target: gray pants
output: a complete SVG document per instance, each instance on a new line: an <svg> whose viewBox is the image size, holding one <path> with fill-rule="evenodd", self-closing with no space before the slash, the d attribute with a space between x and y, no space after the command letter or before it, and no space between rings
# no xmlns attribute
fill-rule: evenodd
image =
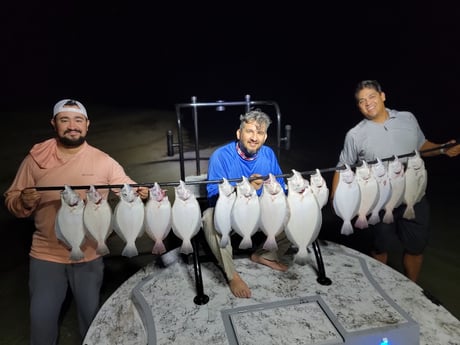
<svg viewBox="0 0 460 345"><path fill-rule="evenodd" d="M100 296L100 291L103 280L103 274L104 266L102 257L87 263L62 264L30 258L29 286L30 302L31 345L54 345L57 341L59 330L59 318L69 285L72 291L77 308L79 327L82 341L93 319L99 310Z"/></svg>
<svg viewBox="0 0 460 345"><path fill-rule="evenodd" d="M204 211L202 219L203 223L203 231L207 242L210 248L217 260L219 264L225 272L226 276L229 281L233 278L234 273L236 272L233 260L233 252L231 242L224 248L220 248L221 235L216 230L214 226L214 208L210 207ZM280 259L287 251L290 247L291 243L287 238L283 230L276 238L278 249L275 251L268 251L261 248L256 250L255 254L271 261L280 261Z"/></svg>

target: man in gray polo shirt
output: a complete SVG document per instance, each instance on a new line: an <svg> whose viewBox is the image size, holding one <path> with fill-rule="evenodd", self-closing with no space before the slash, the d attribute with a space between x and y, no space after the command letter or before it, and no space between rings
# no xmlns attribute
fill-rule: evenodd
<svg viewBox="0 0 460 345"><path fill-rule="evenodd" d="M356 89L355 96L358 107L365 118L347 132L342 150L340 154L338 166L347 165L351 166L363 161L369 162L384 158L403 155L411 152L429 150L441 146L426 139L414 115L410 112L393 110L385 107L386 96L378 82L374 80L360 81ZM428 242L429 234L429 206L424 196L415 206L416 219L408 220L402 217L405 206L404 204L394 211L394 223L386 224L382 222L372 225L373 240L372 257L386 264L388 257L387 251L392 234L396 234L402 244L404 251L403 263L405 275L416 283L420 272L423 259L423 252ZM435 150L422 153L422 156L432 156L443 154L453 157L460 153L460 143L445 149ZM332 199L339 180L339 172L336 171L333 179L331 195ZM448 142L455 143L455 139Z"/></svg>

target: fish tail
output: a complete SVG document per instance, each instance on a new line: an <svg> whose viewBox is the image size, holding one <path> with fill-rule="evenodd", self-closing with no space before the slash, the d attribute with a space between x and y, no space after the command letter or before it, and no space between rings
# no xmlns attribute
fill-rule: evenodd
<svg viewBox="0 0 460 345"><path fill-rule="evenodd" d="M71 250L70 256L70 260L74 261L78 261L84 258L84 254L79 247L73 247Z"/></svg>
<svg viewBox="0 0 460 345"><path fill-rule="evenodd" d="M354 233L353 227L350 221L344 221L342 225L341 232L342 235L350 235Z"/></svg>
<svg viewBox="0 0 460 345"><path fill-rule="evenodd" d="M270 251L274 251L278 249L278 246L276 242L275 236L268 236L263 246L263 249Z"/></svg>
<svg viewBox="0 0 460 345"><path fill-rule="evenodd" d="M403 218L408 219L414 219L415 217L415 211L413 206L410 206L408 204L404 212L403 217Z"/></svg>
<svg viewBox="0 0 460 345"><path fill-rule="evenodd" d="M242 240L239 245L239 249L247 249L252 247L252 241L250 236L244 236Z"/></svg>
<svg viewBox="0 0 460 345"><path fill-rule="evenodd" d="M102 256L106 255L110 253L109 249L105 242L101 241L103 242L98 242L98 245L96 250L97 254L102 255Z"/></svg>
<svg viewBox="0 0 460 345"><path fill-rule="evenodd" d="M384 215L383 219L383 223L388 224L390 224L394 222L394 219L392 211L386 211L386 213Z"/></svg>
<svg viewBox="0 0 460 345"><path fill-rule="evenodd" d="M193 248L190 239L186 240L184 239L181 246L181 253L185 254L189 254L193 253Z"/></svg>
<svg viewBox="0 0 460 345"><path fill-rule="evenodd" d="M156 241L155 242L152 250L152 254L156 254L160 255L167 251L166 250L163 240L158 240Z"/></svg>
<svg viewBox="0 0 460 345"><path fill-rule="evenodd" d="M134 243L128 243L124 248L121 255L127 257L131 257L136 256L138 255L138 251Z"/></svg>
<svg viewBox="0 0 460 345"><path fill-rule="evenodd" d="M301 249L299 248L298 252L294 255L294 262L298 264L303 266L307 264L308 260L308 253L305 247Z"/></svg>
<svg viewBox="0 0 460 345"><path fill-rule="evenodd" d="M372 213L368 221L369 224L374 225L380 222L380 218L378 214L379 213Z"/></svg>
<svg viewBox="0 0 460 345"><path fill-rule="evenodd" d="M360 215L355 222L354 226L357 228L361 229L368 228L368 223L367 219L364 215Z"/></svg>

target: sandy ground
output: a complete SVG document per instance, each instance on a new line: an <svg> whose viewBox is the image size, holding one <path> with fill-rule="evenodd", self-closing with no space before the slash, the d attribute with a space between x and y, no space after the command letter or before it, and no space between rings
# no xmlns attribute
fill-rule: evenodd
<svg viewBox="0 0 460 345"><path fill-rule="evenodd" d="M87 142L108 153L122 164L128 174L139 183L166 182L179 182L180 176L177 148L173 157L167 155L166 131L172 130L177 144L177 122L175 112L151 109L113 109L101 107L88 107L91 124ZM457 288L460 278L460 256L458 252L458 232L460 225L458 214L460 209L458 176L459 160L449 160L445 157L435 157L426 161L429 177L427 193L432 207L432 239L426 253L424 265L419 284L433 294L455 317L460 317L460 303L457 297ZM4 310L13 310L7 319L0 321L8 331L5 340L0 340L0 344L27 344L28 299L27 294L27 264L32 228L30 220L16 219L2 206L0 210L0 232L3 242L0 264L2 275L0 286L0 307ZM49 110L30 113L10 113L2 116L5 130L1 138L2 148L0 155L2 166L0 173L0 191L5 191L11 182L21 161L32 145L53 135L49 122L50 118ZM294 128L291 151L282 150L280 160L283 170L289 173L292 168L302 172L320 168L328 168L334 165L338 155L337 143L343 139L326 140L320 135L309 137ZM109 240L110 256L106 257L106 280L102 298L107 298L114 289L146 263L154 259L150 253L152 242L149 238L142 238L138 243L141 256L130 259L120 257L123 243L114 235ZM324 210L321 238L335 241L365 252L367 235L365 231L346 238L339 235L340 223L327 204ZM204 133L213 131L216 137L200 140L200 173L206 173L207 158L217 145L233 138L236 127L226 129L218 118ZM193 137L187 130L184 135L186 156L186 176L197 175L194 153ZM70 312L64 319L61 344L75 344L75 321ZM396 269L401 270L398 255L399 246L395 245L395 252L389 264ZM172 187L168 187L168 194L173 202L174 192ZM329 184L332 174L325 174L325 178ZM332 141L328 146L323 142ZM114 204L117 199L110 199Z"/></svg>

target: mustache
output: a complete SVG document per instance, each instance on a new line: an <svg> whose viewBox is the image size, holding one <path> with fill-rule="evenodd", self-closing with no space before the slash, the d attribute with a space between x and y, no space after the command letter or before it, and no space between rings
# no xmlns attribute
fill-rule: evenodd
<svg viewBox="0 0 460 345"><path fill-rule="evenodd" d="M81 134L82 133L81 130L75 129L69 129L65 131L64 134L66 134L72 132L77 132Z"/></svg>

